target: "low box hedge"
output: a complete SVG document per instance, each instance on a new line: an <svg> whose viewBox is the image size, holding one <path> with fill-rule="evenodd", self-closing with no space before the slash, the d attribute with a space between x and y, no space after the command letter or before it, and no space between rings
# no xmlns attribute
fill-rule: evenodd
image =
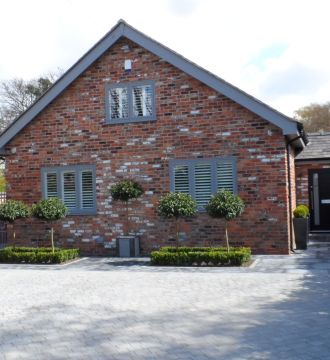
<svg viewBox="0 0 330 360"><path fill-rule="evenodd" d="M41 264L52 264L61 263L77 258L79 255L79 249L55 249L54 254L51 248L40 248L18 247L7 247L0 250L0 263L18 263Z"/></svg>
<svg viewBox="0 0 330 360"><path fill-rule="evenodd" d="M229 253L226 248L200 247L196 248L190 247L164 247L157 251L151 253L151 265L172 266L240 266L251 260L251 249L246 247L234 248L230 248Z"/></svg>

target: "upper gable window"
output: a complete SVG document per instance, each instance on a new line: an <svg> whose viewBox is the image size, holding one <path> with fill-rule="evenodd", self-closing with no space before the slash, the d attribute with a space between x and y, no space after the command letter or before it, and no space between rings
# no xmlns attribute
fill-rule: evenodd
<svg viewBox="0 0 330 360"><path fill-rule="evenodd" d="M106 90L106 105L107 123L120 123L135 122L156 120L155 107L155 99L154 82L150 81L140 81L142 82L125 83L121 83L113 85L107 85Z"/></svg>

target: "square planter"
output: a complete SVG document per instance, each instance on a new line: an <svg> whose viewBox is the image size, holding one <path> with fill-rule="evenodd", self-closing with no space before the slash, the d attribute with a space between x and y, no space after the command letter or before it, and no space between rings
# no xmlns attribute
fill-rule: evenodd
<svg viewBox="0 0 330 360"><path fill-rule="evenodd" d="M295 235L296 248L299 250L303 250L307 249L307 245L309 230L309 218L293 218L294 233Z"/></svg>
<svg viewBox="0 0 330 360"><path fill-rule="evenodd" d="M120 257L138 257L140 254L140 248L139 239L137 236L133 235L129 235L127 236L121 236L117 237L116 242L117 240L117 255Z"/></svg>

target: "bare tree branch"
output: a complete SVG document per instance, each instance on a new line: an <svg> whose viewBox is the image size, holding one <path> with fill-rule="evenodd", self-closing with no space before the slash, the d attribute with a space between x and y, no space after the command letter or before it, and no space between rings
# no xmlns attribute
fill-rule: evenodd
<svg viewBox="0 0 330 360"><path fill-rule="evenodd" d="M19 78L12 78L14 79L0 81L0 133L16 118L21 114L41 96L44 92L48 90L57 79L63 72L60 68L57 71L48 73L41 76L39 78L26 81L26 80Z"/></svg>

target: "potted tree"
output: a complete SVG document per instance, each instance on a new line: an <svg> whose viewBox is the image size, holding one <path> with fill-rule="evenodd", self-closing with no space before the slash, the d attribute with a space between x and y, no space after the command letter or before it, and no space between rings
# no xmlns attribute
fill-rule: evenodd
<svg viewBox="0 0 330 360"><path fill-rule="evenodd" d="M131 230L129 215L129 202L134 199L136 199L143 195L144 191L142 187L138 182L131 180L122 180L110 188L110 193L114 201L122 201L125 205L125 216L124 235L117 237L117 244L118 254L120 257L139 256L139 242L137 237L135 234L131 234Z"/></svg>
<svg viewBox="0 0 330 360"><path fill-rule="evenodd" d="M220 190L213 196L211 198L209 202L206 207L206 211L211 217L224 219L225 229L225 235L227 250L229 253L229 242L227 226L229 221L239 216L243 213L245 205L242 199L238 196L227 190Z"/></svg>
<svg viewBox="0 0 330 360"><path fill-rule="evenodd" d="M294 209L293 214L294 215L293 222L294 230L296 246L297 249L303 250L307 249L307 245L309 229L309 208L305 205L299 205Z"/></svg>
<svg viewBox="0 0 330 360"><path fill-rule="evenodd" d="M169 218L175 218L176 235L175 240L176 238L176 247L178 248L179 244L180 222L180 218L192 217L196 214L197 210L197 204L189 194L181 193L168 193L161 198L159 202L158 211L160 215Z"/></svg>
<svg viewBox="0 0 330 360"><path fill-rule="evenodd" d="M25 218L30 216L30 210L28 206L21 201L15 200L9 200L4 203L0 205L0 220L4 221L6 225L7 224L9 223L13 224L15 220L22 218ZM15 247L16 235L15 230L13 228L13 244Z"/></svg>
<svg viewBox="0 0 330 360"><path fill-rule="evenodd" d="M65 217L68 213L68 209L65 205L60 199L55 197L41 200L36 204L32 205L32 215L37 218L50 222L51 226L51 242L52 252L55 253L54 240L54 222Z"/></svg>

